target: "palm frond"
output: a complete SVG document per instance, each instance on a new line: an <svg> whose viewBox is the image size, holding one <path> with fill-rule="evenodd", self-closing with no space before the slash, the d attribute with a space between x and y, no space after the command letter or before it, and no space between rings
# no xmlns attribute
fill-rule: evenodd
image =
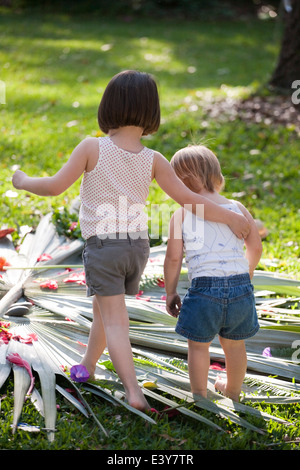
<svg viewBox="0 0 300 470"><path fill-rule="evenodd" d="M45 428L50 441L54 440L56 421L56 392L62 395L85 416L95 420L102 435L108 434L80 391L85 390L98 396L113 406L123 406L143 419L155 424L153 417L132 408L124 400L124 390L115 373L106 366L111 361L107 352L98 362L96 370L96 381L77 385L70 380L68 371L72 365L79 363L85 351L92 319L92 300L86 297L81 254L83 243L79 238L72 241L58 235L49 215L42 219L35 233L28 233L17 252L8 238L0 240L0 255L6 258L10 264L0 277L0 321L9 322L0 325L0 388L4 386L13 371L15 392L14 403L13 432L16 432L24 401L30 385L30 377L25 369L6 360L9 354L19 354L32 368L36 384L30 397L45 420ZM141 294L135 298L127 297L126 301L130 322L130 338L133 348L137 377L145 393L149 398L218 430L223 430L211 420L201 415L201 409L229 420L241 426L261 432L260 428L255 427L238 413L249 413L266 420L278 418L259 411L251 404L260 401L286 404L299 401L299 366L295 361L275 354L270 357L263 357L263 351L267 346L276 352L283 348L290 348L299 338L300 325L298 303L300 292L298 281L266 272L256 272L254 278L256 301L261 329L254 338L247 339L248 369L244 385L244 397L242 403L235 403L215 392L213 386L215 374L211 369L208 387L208 400L191 395L186 362L184 368L174 365L174 357L182 365L187 355L187 341L175 333L176 320L166 313L162 280L165 249L164 245L151 248L151 255L141 283ZM211 344L211 358L224 364L224 355L217 338ZM186 270L183 266L178 287L179 294L184 295L189 285ZM151 389L142 386L145 381L156 385ZM65 388L72 388L76 394L70 394ZM25 341L33 335L37 340ZM40 385L41 394L36 386Z"/></svg>

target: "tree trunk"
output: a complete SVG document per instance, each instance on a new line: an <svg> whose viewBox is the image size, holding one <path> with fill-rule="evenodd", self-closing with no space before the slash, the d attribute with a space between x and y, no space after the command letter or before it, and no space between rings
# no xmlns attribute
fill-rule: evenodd
<svg viewBox="0 0 300 470"><path fill-rule="evenodd" d="M293 82L300 79L300 0L292 0L291 2L292 10L289 12L285 12L285 25L282 42L281 43L281 48L277 65L269 82L270 87L278 90L287 91L291 91Z"/></svg>

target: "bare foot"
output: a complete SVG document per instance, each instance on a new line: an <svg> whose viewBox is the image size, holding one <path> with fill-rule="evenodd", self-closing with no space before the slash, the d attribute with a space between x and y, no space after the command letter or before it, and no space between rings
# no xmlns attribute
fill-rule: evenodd
<svg viewBox="0 0 300 470"><path fill-rule="evenodd" d="M151 407L150 406L147 401L141 389L140 388L137 392L130 394L127 395L127 401L129 405L141 411L146 412L144 411L149 411Z"/></svg>
<svg viewBox="0 0 300 470"><path fill-rule="evenodd" d="M193 394L193 395L198 396L205 398L207 398L207 389L203 390L195 390L197 391L191 390Z"/></svg>
<svg viewBox="0 0 300 470"><path fill-rule="evenodd" d="M222 379L219 375L216 380L214 385L216 390L220 391L223 395L233 400L238 402L239 400L239 394L233 392L229 390L228 392L227 387L227 381Z"/></svg>
<svg viewBox="0 0 300 470"><path fill-rule="evenodd" d="M226 388L227 382L223 380L219 375L216 379L214 386L215 386L215 389L219 391L225 395L226 395Z"/></svg>
<svg viewBox="0 0 300 470"><path fill-rule="evenodd" d="M96 367L91 365L92 364L87 364L84 360L84 359L79 363L84 366L85 366L89 373L90 377L88 378L92 379L96 378L94 376Z"/></svg>

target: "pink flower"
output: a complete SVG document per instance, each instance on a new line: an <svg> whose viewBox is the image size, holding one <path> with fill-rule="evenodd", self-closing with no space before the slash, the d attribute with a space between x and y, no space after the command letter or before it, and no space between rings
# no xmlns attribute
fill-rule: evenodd
<svg viewBox="0 0 300 470"><path fill-rule="evenodd" d="M56 280L47 280L39 284L41 288L46 288L54 290L58 289L58 284Z"/></svg>
<svg viewBox="0 0 300 470"><path fill-rule="evenodd" d="M88 371L84 365L78 364L80 365L75 365L71 367L70 372L71 379L76 382L86 382L89 378L90 376Z"/></svg>
<svg viewBox="0 0 300 470"><path fill-rule="evenodd" d="M37 262L51 260L52 258L53 257L49 254L45 253L41 255L37 258Z"/></svg>
<svg viewBox="0 0 300 470"><path fill-rule="evenodd" d="M68 230L71 231L73 231L77 228L78 222L72 222Z"/></svg>
<svg viewBox="0 0 300 470"><path fill-rule="evenodd" d="M21 367L24 367L27 371L30 376L31 380L31 384L27 394L29 394L31 393L34 386L34 378L32 374L31 367L28 362L22 359L18 353L15 353L8 355L6 358L8 361Z"/></svg>

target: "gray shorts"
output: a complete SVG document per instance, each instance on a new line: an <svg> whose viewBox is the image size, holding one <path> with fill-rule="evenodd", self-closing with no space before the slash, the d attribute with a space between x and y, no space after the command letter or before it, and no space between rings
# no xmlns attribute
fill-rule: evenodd
<svg viewBox="0 0 300 470"><path fill-rule="evenodd" d="M139 291L140 280L148 260L150 249L148 235L141 231L141 236L137 239L135 234L113 234L104 239L94 236L86 240L82 256L84 265L87 289L87 295L90 296L97 294L101 296L109 296L122 294L131 295L136 295ZM115 240L112 236L116 236Z"/></svg>

